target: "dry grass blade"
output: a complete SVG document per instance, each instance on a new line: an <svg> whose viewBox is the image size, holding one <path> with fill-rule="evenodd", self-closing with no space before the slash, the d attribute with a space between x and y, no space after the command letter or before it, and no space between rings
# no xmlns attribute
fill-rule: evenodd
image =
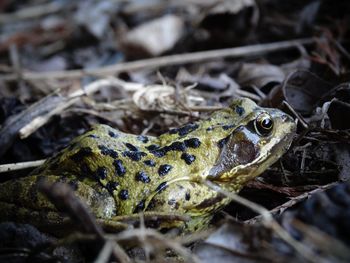
<svg viewBox="0 0 350 263"><path fill-rule="evenodd" d="M19 170L36 167L41 165L46 161L44 160L38 160L36 161L21 162L19 163L6 164L0 165L0 173L2 173L6 172Z"/></svg>
<svg viewBox="0 0 350 263"><path fill-rule="evenodd" d="M94 262L97 263L103 263L108 262L112 251L113 243L114 242L107 241L105 243L98 256L95 260Z"/></svg>
<svg viewBox="0 0 350 263"><path fill-rule="evenodd" d="M19 11L9 14L1 14L0 17L0 24L11 23L13 23L19 20L30 19L36 18L61 11L64 7L65 6L61 3L54 2L46 4L35 6L19 10Z"/></svg>
<svg viewBox="0 0 350 263"><path fill-rule="evenodd" d="M124 251L115 241L109 240L107 241L106 241L98 256L95 260L94 263L105 263L110 262L110 258L111 254L117 255L118 262L123 263L131 262L130 258L126 255Z"/></svg>
<svg viewBox="0 0 350 263"><path fill-rule="evenodd" d="M322 192L333 187L339 183L337 182L333 183L331 183L323 186L317 187L319 188L304 193L296 197L292 198L287 202L269 211L272 215L276 215L280 214L290 207L294 206L295 204L299 203L313 195L319 192ZM262 216L260 215L244 222L249 224L259 222L262 220Z"/></svg>
<svg viewBox="0 0 350 263"><path fill-rule="evenodd" d="M302 116L296 112L293 108L287 101L282 101L283 105L287 107L293 114L301 124L302 125L304 129L309 129L309 125L307 123L304 119L304 118L300 117Z"/></svg>
<svg viewBox="0 0 350 263"><path fill-rule="evenodd" d="M129 62L121 63L96 69L78 70L59 71L42 73L28 72L23 72L22 77L25 80L52 79L58 79L63 78L65 79L80 78L84 76L106 76L113 75L120 72L149 68L155 68L174 65L179 65L189 63L196 63L213 59L229 57L237 57L261 55L266 53L288 49L296 47L300 45L305 45L314 43L314 39L310 38L300 39L292 40L270 43L254 45L222 49L189 53L185 54L179 54L147 59ZM5 81L13 81L17 79L17 74L8 74L0 77L0 80Z"/></svg>

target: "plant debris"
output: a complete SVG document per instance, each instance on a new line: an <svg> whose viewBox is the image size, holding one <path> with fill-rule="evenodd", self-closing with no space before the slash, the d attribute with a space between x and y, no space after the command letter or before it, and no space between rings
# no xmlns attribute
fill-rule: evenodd
<svg viewBox="0 0 350 263"><path fill-rule="evenodd" d="M106 262L162 262L166 260L177 262L349 262L350 187L348 182L350 175L350 30L350 4L346 1L315 0L311 1L216 0L162 1L116 1L110 0L96 1L17 0L0 2L0 182L28 175L33 167L63 148L74 138L98 123L107 124L126 133L156 136L182 124L204 118L212 111L227 106L231 100L240 97L248 97L263 106L280 108L298 120L297 136L288 152L273 166L248 184L237 197L206 182L208 186L231 197L233 201L224 211L217 213L208 230L178 237L175 232L161 233L149 227L156 226L162 219L186 222L186 215L152 214L137 214L120 218L120 222L106 226L101 225L64 182L56 185L43 184L42 190L59 210L69 215L67 235L57 236L41 232L29 224L0 223L0 261L23 262L81 262L85 261Z"/></svg>

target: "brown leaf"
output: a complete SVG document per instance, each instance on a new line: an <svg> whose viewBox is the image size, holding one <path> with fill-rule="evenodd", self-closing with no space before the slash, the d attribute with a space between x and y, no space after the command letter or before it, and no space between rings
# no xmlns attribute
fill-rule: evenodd
<svg viewBox="0 0 350 263"><path fill-rule="evenodd" d="M264 86L272 82L276 83L280 83L284 80L285 76L282 70L277 66L266 64L246 63L242 65L242 66L238 74L237 81L240 85L245 86L255 86L259 88Z"/></svg>
<svg viewBox="0 0 350 263"><path fill-rule="evenodd" d="M314 109L322 96L329 92L332 86L331 84L323 80L314 74L308 71L304 70L298 70L292 74L287 78L285 83L282 89L284 96L287 102L292 106L294 110L304 115L309 115Z"/></svg>
<svg viewBox="0 0 350 263"><path fill-rule="evenodd" d="M184 31L184 24L183 19L179 17L174 15L167 15L162 17L143 24L133 29L126 34L123 38L121 42L122 47L126 53L134 57L138 55L143 56L154 56L159 55L171 49L182 36Z"/></svg>

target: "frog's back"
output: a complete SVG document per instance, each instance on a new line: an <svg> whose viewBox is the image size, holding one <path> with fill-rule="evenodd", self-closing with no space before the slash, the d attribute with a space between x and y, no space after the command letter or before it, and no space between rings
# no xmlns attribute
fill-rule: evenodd
<svg viewBox="0 0 350 263"><path fill-rule="evenodd" d="M77 191L77 183L89 186L102 193L107 192L115 199L116 207L116 214L130 214L131 207L128 203L136 198L140 194L134 181L140 180L146 183L150 183L146 176L135 178L135 180L130 180L130 176L135 176L134 171L141 170L139 166L145 166L145 164L141 165L141 160L146 160L148 154L144 150L146 146L151 144L155 137L147 136L140 136L125 134L106 125L96 125L92 130L74 139L69 146L51 158L42 166L33 171L31 176L39 176L43 178L54 175L59 181L63 181L73 186L73 190Z"/></svg>
<svg viewBox="0 0 350 263"><path fill-rule="evenodd" d="M179 128L173 129L157 138L148 136L139 136L123 133L106 125L97 125L90 131L78 137L63 151L48 161L44 168L37 170L34 174L49 175L62 175L73 178L96 189L101 186L109 192L116 202L116 214L123 215L134 213L147 209L147 200L149 196L164 189L170 182L181 179L193 181L199 181L207 176L212 166L217 160L219 154L228 136L239 124L241 119L245 117L249 105L242 105L242 103L237 103L228 108L214 113L209 119L187 124Z"/></svg>
<svg viewBox="0 0 350 263"><path fill-rule="evenodd" d="M101 186L109 192L116 202L116 214L121 215L129 214L144 210L146 199L153 193L162 189L167 183L175 178L188 175L199 174L203 169L203 165L213 161L216 157L215 151L208 152L207 149L212 147L215 140L204 138L200 132L196 132L200 124L190 124L183 128L179 135L171 131L160 138L130 135L120 132L105 125L98 125L92 130L78 137L63 151L48 160L46 164L32 173L43 176L52 175L63 176L67 179L71 178L90 186L96 189Z"/></svg>
<svg viewBox="0 0 350 263"><path fill-rule="evenodd" d="M221 141L225 139L229 130L235 127L232 117L232 109L218 113L220 117L216 116L207 120L188 124L168 132L157 138L148 136L138 136L123 133L105 125L98 125L93 129L77 138L64 150L52 158L40 169L36 170L33 174L50 175L64 175L68 177L72 177L93 187L103 186L114 198L117 206L117 214L121 215L133 213L145 209L145 202L149 195L157 191L176 178L183 177L205 177L209 171L210 167L217 159Z"/></svg>

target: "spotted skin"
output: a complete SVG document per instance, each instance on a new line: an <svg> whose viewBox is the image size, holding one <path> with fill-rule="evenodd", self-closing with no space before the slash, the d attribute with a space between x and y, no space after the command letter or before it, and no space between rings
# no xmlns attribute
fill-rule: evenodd
<svg viewBox="0 0 350 263"><path fill-rule="evenodd" d="M235 100L231 106L215 112L208 119L183 125L157 137L126 134L105 125L98 125L88 132L74 139L68 147L36 170L28 177L8 181L0 185L0 208L3 212L0 218L6 220L7 215L16 214L12 207L18 207L19 214L15 217L24 221L39 213L43 210L48 211L52 214L46 221L55 220L61 216L52 205L37 189L40 180L45 179L50 182L63 181L69 184L75 192L91 209L98 219L113 220L118 217L140 212L160 212L186 214L192 218L181 225L182 230L189 232L205 227L214 213L229 202L228 198L210 189L202 182L207 178L228 191L237 192L250 180L257 176L280 157L290 145L295 129L295 124L289 116L278 110L260 108L252 101L248 99ZM274 123L273 129L268 136L260 136L254 129L254 122L258 115L269 113ZM38 225L43 224L42 219L34 216L32 222ZM28 212L24 218L23 208ZM169 221L166 226L172 226Z"/></svg>

